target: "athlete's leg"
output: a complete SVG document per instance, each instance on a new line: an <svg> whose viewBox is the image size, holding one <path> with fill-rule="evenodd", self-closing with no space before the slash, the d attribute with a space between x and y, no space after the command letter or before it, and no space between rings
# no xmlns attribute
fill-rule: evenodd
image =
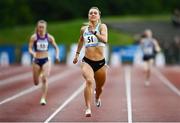
<svg viewBox="0 0 180 123"><path fill-rule="evenodd" d="M48 79L50 72L51 68L51 64L50 61L48 61L43 65L42 70L42 90L43 94L42 92L42 98L45 99L46 99L47 95L48 87Z"/></svg>
<svg viewBox="0 0 180 123"><path fill-rule="evenodd" d="M86 85L84 91L85 102L87 109L91 109L91 105L92 95L93 88L94 76L94 72L92 68L88 64L83 62L81 65L82 72L84 79L85 77Z"/></svg>
<svg viewBox="0 0 180 123"><path fill-rule="evenodd" d="M106 74L107 68L108 67L104 66L103 67L99 69L99 70L95 72L95 77L94 75L96 84L95 92L96 90L96 97L94 98L99 99L100 96L102 92L103 86L105 82L106 78Z"/></svg>
<svg viewBox="0 0 180 123"><path fill-rule="evenodd" d="M149 59L151 60L145 61L144 65L145 77L146 81L145 79L145 84L148 85L149 85L149 83L151 72L151 67L153 63L153 59Z"/></svg>
<svg viewBox="0 0 180 123"><path fill-rule="evenodd" d="M148 62L148 67L149 65L148 69L149 67L148 74L148 79L150 79L151 73L151 69L154 62L153 58L152 60L151 58Z"/></svg>
<svg viewBox="0 0 180 123"><path fill-rule="evenodd" d="M39 83L40 76L41 70L40 66L38 64L34 63L32 64L33 76L33 80L35 85L38 85Z"/></svg>
<svg viewBox="0 0 180 123"><path fill-rule="evenodd" d="M148 80L150 75L149 72L150 74L149 62L147 60L144 64L145 77L147 81Z"/></svg>

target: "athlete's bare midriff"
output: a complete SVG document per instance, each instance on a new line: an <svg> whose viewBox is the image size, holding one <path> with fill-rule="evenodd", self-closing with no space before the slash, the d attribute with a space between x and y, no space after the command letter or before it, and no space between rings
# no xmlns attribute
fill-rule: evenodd
<svg viewBox="0 0 180 123"><path fill-rule="evenodd" d="M36 50L36 54L35 58L47 58L48 56L48 51L38 52Z"/></svg>
<svg viewBox="0 0 180 123"><path fill-rule="evenodd" d="M89 47L85 49L85 57L91 60L98 61L104 59L104 51L103 53L104 47L100 46L96 46L98 47Z"/></svg>

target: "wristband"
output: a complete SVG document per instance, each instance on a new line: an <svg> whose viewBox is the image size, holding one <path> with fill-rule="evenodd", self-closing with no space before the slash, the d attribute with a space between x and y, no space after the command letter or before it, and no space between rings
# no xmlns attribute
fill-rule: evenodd
<svg viewBox="0 0 180 123"><path fill-rule="evenodd" d="M81 53L77 52L75 53L79 54Z"/></svg>
<svg viewBox="0 0 180 123"><path fill-rule="evenodd" d="M96 35L97 33L97 31L93 31L95 32L92 34Z"/></svg>

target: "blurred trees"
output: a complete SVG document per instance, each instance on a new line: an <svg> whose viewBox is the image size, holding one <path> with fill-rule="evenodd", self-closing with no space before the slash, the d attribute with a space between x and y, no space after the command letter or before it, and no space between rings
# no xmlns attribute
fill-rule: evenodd
<svg viewBox="0 0 180 123"><path fill-rule="evenodd" d="M16 25L33 23L40 19L44 19L50 21L66 20L69 19L81 17L87 17L87 13L89 9L91 6L95 6L99 7L102 12L103 16L106 15L119 15L146 14L157 14L168 13L172 12L174 8L176 8L180 7L180 1L178 0L0 0L0 27L6 27Z"/></svg>

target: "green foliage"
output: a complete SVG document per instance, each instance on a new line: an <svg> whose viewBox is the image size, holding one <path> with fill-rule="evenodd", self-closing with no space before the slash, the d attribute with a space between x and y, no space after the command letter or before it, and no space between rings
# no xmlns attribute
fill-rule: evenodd
<svg viewBox="0 0 180 123"><path fill-rule="evenodd" d="M119 22L133 22L148 21L158 21L162 20L166 21L170 21L171 17L170 19L171 15L163 14L165 15L138 15L140 16L136 15L132 15L116 16L108 16L103 18L102 21L107 22L112 22L110 23Z"/></svg>
<svg viewBox="0 0 180 123"><path fill-rule="evenodd" d="M109 45L113 46L114 44L114 46L117 45L125 45L132 44L134 40L133 38L134 37L130 35L122 32L118 32L114 30L110 29L109 32L109 40L108 41Z"/></svg>
<svg viewBox="0 0 180 123"><path fill-rule="evenodd" d="M71 21L63 22L58 22L48 23L48 32L54 36L58 44L64 44L69 45L73 43L77 43L80 33L80 29L85 20L75 20ZM0 30L0 45L3 44L11 44L15 45L20 46L24 44L27 44L30 37L33 34L34 30L34 24L32 27L32 25L30 26L19 26L12 28L8 28ZM109 44L112 45L119 45L128 44L132 43L133 40L131 36L130 35L115 31L116 30L109 29Z"/></svg>
<svg viewBox="0 0 180 123"><path fill-rule="evenodd" d="M31 13L31 9L29 7L27 3L27 1L23 0L1 0L0 3L1 8L0 11L1 18L0 21L0 27L8 27L19 24L25 24L30 23L33 19L33 17Z"/></svg>
<svg viewBox="0 0 180 123"><path fill-rule="evenodd" d="M56 40L57 44L58 43L69 45L77 42L80 34L80 29L84 22L87 22L87 20L81 19L78 19L69 21L53 22L49 22L48 25L48 32L54 36ZM34 32L35 24L34 25L22 26L18 26L11 28L0 29L0 45L3 44L11 44L20 46L23 44L27 44L30 37ZM150 16L117 16L105 17L101 20L105 23L109 23L126 22L152 21L156 21L163 20L170 21L170 16L168 15L152 15ZM125 32L120 32L109 28L108 33L109 33L109 37L108 37L110 46L111 45L124 45L133 43L133 36L129 34L123 33Z"/></svg>
<svg viewBox="0 0 180 123"><path fill-rule="evenodd" d="M87 18L87 14L90 7L95 6L99 7L102 13L102 16L117 15L135 15L139 14L143 15L171 13L174 9L174 8L179 7L180 9L180 1L178 0L0 0L0 7L1 5L0 13L1 17L0 22L0 28L5 27L11 27L16 25L29 24L35 23L36 21L40 19L44 19L48 21L48 22L53 21L57 21L68 20L77 18L81 17Z"/></svg>

